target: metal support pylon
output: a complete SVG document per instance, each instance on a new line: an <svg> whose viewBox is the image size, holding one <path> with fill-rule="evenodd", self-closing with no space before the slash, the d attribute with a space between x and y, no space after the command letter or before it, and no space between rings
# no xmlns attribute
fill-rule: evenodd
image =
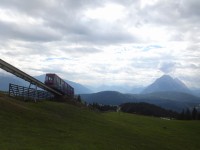
<svg viewBox="0 0 200 150"><path fill-rule="evenodd" d="M34 98L35 103L37 100L37 85L35 85Z"/></svg>

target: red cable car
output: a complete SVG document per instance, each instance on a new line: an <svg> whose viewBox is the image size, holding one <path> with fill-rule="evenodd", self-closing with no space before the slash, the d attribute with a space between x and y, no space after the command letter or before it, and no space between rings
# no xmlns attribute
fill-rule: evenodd
<svg viewBox="0 0 200 150"><path fill-rule="evenodd" d="M65 95L72 96L74 96L74 88L72 87L62 79L58 76L57 75L52 73L48 73L47 75L46 73L45 81L45 85L46 85L60 92Z"/></svg>

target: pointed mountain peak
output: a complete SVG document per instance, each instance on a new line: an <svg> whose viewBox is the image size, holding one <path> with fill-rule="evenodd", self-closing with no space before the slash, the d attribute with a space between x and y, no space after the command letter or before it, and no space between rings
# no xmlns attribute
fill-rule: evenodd
<svg viewBox="0 0 200 150"><path fill-rule="evenodd" d="M173 79L171 76L167 75L163 75L150 85L146 88L144 90L142 93L151 93L156 92L171 91L182 92L186 93L190 93L190 91L187 87L183 82L176 78L177 79Z"/></svg>
<svg viewBox="0 0 200 150"><path fill-rule="evenodd" d="M173 78L169 75L165 74L164 75L159 78Z"/></svg>
<svg viewBox="0 0 200 150"><path fill-rule="evenodd" d="M159 78L157 79L162 79L171 80L175 80L169 75L165 74Z"/></svg>
<svg viewBox="0 0 200 150"><path fill-rule="evenodd" d="M156 80L175 80L169 75L164 75L159 78Z"/></svg>

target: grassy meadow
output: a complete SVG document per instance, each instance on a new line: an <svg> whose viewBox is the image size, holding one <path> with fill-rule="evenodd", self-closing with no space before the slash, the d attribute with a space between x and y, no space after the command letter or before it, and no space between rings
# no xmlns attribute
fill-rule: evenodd
<svg viewBox="0 0 200 150"><path fill-rule="evenodd" d="M46 101L34 103L35 102L24 102L5 96L4 94L0 94L0 149L3 150L89 150L87 149L96 150L145 150L196 150L200 148L200 121L194 121L164 120L159 118L128 114L120 112L109 112L105 113L95 112L83 107L79 107L65 103Z"/></svg>

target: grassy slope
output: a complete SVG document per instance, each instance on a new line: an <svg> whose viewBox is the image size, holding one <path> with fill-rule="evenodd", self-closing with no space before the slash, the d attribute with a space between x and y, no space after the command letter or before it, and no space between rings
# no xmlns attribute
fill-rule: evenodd
<svg viewBox="0 0 200 150"><path fill-rule="evenodd" d="M5 150L9 149L12 150L25 150L34 149L41 150L45 149L50 150L61 149L74 149L72 150L81 149L85 150L88 149L107 149L111 150L124 149L122 150L134 149L139 150L146 149L150 150L161 149L163 150L168 149L184 150L185 149L200 149L200 122L196 121L170 121L157 118L134 115L122 113L96 113L85 109L62 103L51 102L47 101L38 103L24 102L19 101L0 95L0 149Z"/></svg>

